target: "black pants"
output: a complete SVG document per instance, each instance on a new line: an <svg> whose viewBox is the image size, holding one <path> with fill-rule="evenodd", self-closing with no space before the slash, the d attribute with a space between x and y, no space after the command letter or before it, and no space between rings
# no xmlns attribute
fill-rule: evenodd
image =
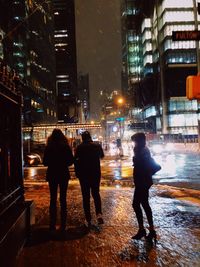
<svg viewBox="0 0 200 267"><path fill-rule="evenodd" d="M60 194L60 204L61 210L60 214L61 222L61 228L65 228L66 224L67 208L66 195L68 184L68 179L64 179L61 181L56 181L52 179L53 180L49 181L50 197L50 205L49 209L50 219L50 228L54 228L56 224L57 210L57 198L58 188L59 186Z"/></svg>
<svg viewBox="0 0 200 267"><path fill-rule="evenodd" d="M144 210L150 227L154 226L153 225L153 221L152 212L151 208L149 204L149 189L147 188L137 188L136 186L134 194L133 201L132 205L135 212L139 227L139 228L143 228L143 215L141 207L142 206Z"/></svg>
<svg viewBox="0 0 200 267"><path fill-rule="evenodd" d="M96 180L88 180L88 178L81 178L80 181L81 188L83 200L83 207L85 215L87 222L90 222L91 220L90 201L90 193L92 193L92 196L94 200L96 214L102 214L101 203L101 199L99 191L100 183L100 179Z"/></svg>

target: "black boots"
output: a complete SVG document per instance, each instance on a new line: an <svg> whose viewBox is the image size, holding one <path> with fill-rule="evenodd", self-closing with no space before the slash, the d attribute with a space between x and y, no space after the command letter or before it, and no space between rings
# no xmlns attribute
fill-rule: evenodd
<svg viewBox="0 0 200 267"><path fill-rule="evenodd" d="M139 240L143 237L146 237L146 230L144 229L139 229L136 235L133 236L132 239Z"/></svg>
<svg viewBox="0 0 200 267"><path fill-rule="evenodd" d="M135 235L131 238L135 240L139 240L144 237L145 237L147 241L152 242L154 239L155 244L157 239L156 231L154 230L150 230L148 235L146 234L146 230L144 229L139 229L136 235Z"/></svg>
<svg viewBox="0 0 200 267"><path fill-rule="evenodd" d="M151 243L154 239L155 244L157 240L157 238L156 231L154 230L150 230L150 231L146 238L148 242L149 240Z"/></svg>

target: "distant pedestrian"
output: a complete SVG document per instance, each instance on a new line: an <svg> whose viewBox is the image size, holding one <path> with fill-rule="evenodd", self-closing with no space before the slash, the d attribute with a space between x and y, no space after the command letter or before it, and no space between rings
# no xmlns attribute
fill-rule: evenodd
<svg viewBox="0 0 200 267"><path fill-rule="evenodd" d="M90 133L86 131L82 133L82 142L77 148L75 154L75 167L76 175L79 179L82 193L83 201L83 205L86 221L87 226L90 227L92 218L90 208L90 194L92 194L94 201L97 220L99 224L103 224L101 201L100 192L100 182L101 176L100 159L104 157L103 149L102 149L101 145L93 142Z"/></svg>
<svg viewBox="0 0 200 267"><path fill-rule="evenodd" d="M60 226L60 230L64 231L66 227L67 204L66 199L66 195L68 186L68 182L70 177L68 166L72 165L74 161L73 155L67 139L60 129L54 129L52 133L49 137L45 149L44 153L43 164L48 167L47 169L46 178L49 184L50 194L50 206L49 210L50 218L50 224L49 226L51 231L56 230L57 204L57 192L59 186L60 194L60 203L61 209L60 214L61 222Z"/></svg>
<svg viewBox="0 0 200 267"><path fill-rule="evenodd" d="M147 237L148 241L153 239L156 240L156 233L154 228L152 212L151 208L149 204L149 190L152 184L153 184L152 179L152 174L149 168L149 164L151 160L151 155L149 150L146 146L146 137L144 133L135 133L131 138L135 144L134 149L133 163L134 169L134 180L135 188L133 200L133 208L135 212L139 227L138 233L131 238L138 240L142 238L142 237L146 237L146 231L144 227L143 219L143 215L141 207L144 209L148 221L149 227L149 233Z"/></svg>

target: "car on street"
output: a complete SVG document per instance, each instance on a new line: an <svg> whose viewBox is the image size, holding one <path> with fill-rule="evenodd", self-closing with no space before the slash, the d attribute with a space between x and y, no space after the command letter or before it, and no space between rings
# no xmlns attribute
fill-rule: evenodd
<svg viewBox="0 0 200 267"><path fill-rule="evenodd" d="M31 154L26 154L24 157L24 165L29 167L33 166L37 166L41 164L42 164L42 159L40 155L36 153L29 153Z"/></svg>

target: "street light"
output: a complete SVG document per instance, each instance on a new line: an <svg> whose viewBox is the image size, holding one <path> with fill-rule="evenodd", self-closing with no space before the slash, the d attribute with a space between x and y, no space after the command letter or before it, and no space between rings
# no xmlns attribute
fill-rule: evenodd
<svg viewBox="0 0 200 267"><path fill-rule="evenodd" d="M117 103L120 105L122 105L124 102L124 98L121 97L117 99Z"/></svg>
<svg viewBox="0 0 200 267"><path fill-rule="evenodd" d="M120 156L123 156L123 150L121 140L122 142L124 127L124 119L122 109L124 107L125 101L124 97L121 96L116 99L116 101L118 110L118 114L120 114L120 117L116 118L117 121L119 125L119 139L117 139L118 141L118 147L120 152Z"/></svg>

